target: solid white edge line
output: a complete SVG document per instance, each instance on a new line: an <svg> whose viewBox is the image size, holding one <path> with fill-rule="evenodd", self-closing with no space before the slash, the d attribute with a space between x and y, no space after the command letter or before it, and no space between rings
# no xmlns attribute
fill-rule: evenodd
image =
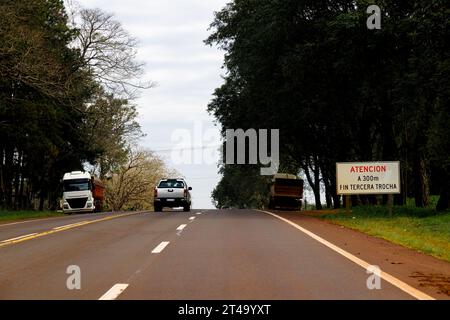
<svg viewBox="0 0 450 320"><path fill-rule="evenodd" d="M31 219L23 221L14 222L10 223L2 223L1 222L0 227L4 227L14 225L28 223L40 221L56 220L61 219L66 219L71 217L54 217L52 218L39 218Z"/></svg>
<svg viewBox="0 0 450 320"><path fill-rule="evenodd" d="M158 246L153 249L151 253L156 254L162 252L165 248L170 242L168 241L165 241L161 242Z"/></svg>
<svg viewBox="0 0 450 320"><path fill-rule="evenodd" d="M38 234L36 233L31 233L33 234L29 234L21 236L18 237L5 240L2 240L1 243L9 242L12 241L17 240L31 236Z"/></svg>
<svg viewBox="0 0 450 320"><path fill-rule="evenodd" d="M130 285L128 284L115 284L112 288L107 291L103 296L98 299L99 300L114 300Z"/></svg>
<svg viewBox="0 0 450 320"><path fill-rule="evenodd" d="M77 217L78 216L60 216L62 217L41 218L27 219L27 220L9 223L0 223L0 228L9 226L13 225L29 223L36 222L56 220L63 220L65 219L70 220ZM108 216L108 214L114 214L114 212L98 212L100 213L96 213L90 214L90 217ZM141 213L145 214L146 213L152 213L149 211L140 211L138 212L131 212L131 214L136 214ZM125 216L130 215L127 213L121 213ZM93 221L95 220L91 220L89 221ZM119 214L121 214L120 211Z"/></svg>
<svg viewBox="0 0 450 320"><path fill-rule="evenodd" d="M186 224L182 224L175 230L180 231L182 231L187 225Z"/></svg>
<svg viewBox="0 0 450 320"><path fill-rule="evenodd" d="M261 210L256 210L268 214L289 224L307 235L353 262L358 265L367 270L370 264L335 245L306 229L289 220L270 212ZM411 286L391 275L381 270L381 278L403 291L410 295L419 300L436 300L436 299Z"/></svg>
<svg viewBox="0 0 450 320"><path fill-rule="evenodd" d="M70 220L76 218L76 216L69 216L65 215L67 216L52 217L48 218L34 218L16 222L8 223L0 223L0 228L3 227L20 224L36 222L56 220L63 220L65 219ZM89 215L92 217L96 217L108 214L111 212L99 212L101 213L96 213Z"/></svg>

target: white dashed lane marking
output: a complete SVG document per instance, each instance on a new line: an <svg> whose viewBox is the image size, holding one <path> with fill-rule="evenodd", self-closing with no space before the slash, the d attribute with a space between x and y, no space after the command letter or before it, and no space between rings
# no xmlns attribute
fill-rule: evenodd
<svg viewBox="0 0 450 320"><path fill-rule="evenodd" d="M155 247L152 251L153 254L157 254L163 251L165 248L170 242L168 241L163 241L165 242L161 242L157 247Z"/></svg>
<svg viewBox="0 0 450 320"><path fill-rule="evenodd" d="M111 289L106 292L103 296L98 299L100 300L113 300L117 299L122 292L130 285L127 284L115 284Z"/></svg>

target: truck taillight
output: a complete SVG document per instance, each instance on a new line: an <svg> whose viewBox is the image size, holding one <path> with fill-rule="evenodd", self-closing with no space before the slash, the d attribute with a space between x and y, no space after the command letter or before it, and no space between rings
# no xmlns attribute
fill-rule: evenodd
<svg viewBox="0 0 450 320"><path fill-rule="evenodd" d="M157 188L155 188L154 191L154 198L157 198Z"/></svg>
<svg viewBox="0 0 450 320"><path fill-rule="evenodd" d="M184 197L187 198L187 189L184 189Z"/></svg>

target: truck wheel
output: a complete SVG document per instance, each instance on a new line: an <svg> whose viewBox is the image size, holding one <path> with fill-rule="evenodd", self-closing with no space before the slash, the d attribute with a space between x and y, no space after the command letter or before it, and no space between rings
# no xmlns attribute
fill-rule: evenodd
<svg viewBox="0 0 450 320"><path fill-rule="evenodd" d="M155 205L154 208L154 212L161 212L162 211L162 207L158 205Z"/></svg>
<svg viewBox="0 0 450 320"><path fill-rule="evenodd" d="M95 205L95 209L94 209L93 213L97 213L102 212L103 202L99 201L97 201L93 204Z"/></svg>
<svg viewBox="0 0 450 320"><path fill-rule="evenodd" d="M190 205L186 206L184 206L183 209L184 212L189 212L190 210Z"/></svg>

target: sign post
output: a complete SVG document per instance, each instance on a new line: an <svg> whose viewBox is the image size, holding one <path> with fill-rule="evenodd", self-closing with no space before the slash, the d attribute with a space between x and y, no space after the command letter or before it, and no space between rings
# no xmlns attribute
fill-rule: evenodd
<svg viewBox="0 0 450 320"><path fill-rule="evenodd" d="M393 195L391 194L388 195L387 204L388 208L389 216L392 216L393 210Z"/></svg>
<svg viewBox="0 0 450 320"><path fill-rule="evenodd" d="M386 162L348 162L336 163L336 180L337 194L346 196L346 210L349 214L350 206L350 195L367 194L374 194L372 195L384 194L388 194L388 208L390 215L392 212L393 194L400 194L400 161L388 161Z"/></svg>
<svg viewBox="0 0 450 320"><path fill-rule="evenodd" d="M345 195L346 207L346 214L348 215L350 214L351 204L351 195Z"/></svg>

